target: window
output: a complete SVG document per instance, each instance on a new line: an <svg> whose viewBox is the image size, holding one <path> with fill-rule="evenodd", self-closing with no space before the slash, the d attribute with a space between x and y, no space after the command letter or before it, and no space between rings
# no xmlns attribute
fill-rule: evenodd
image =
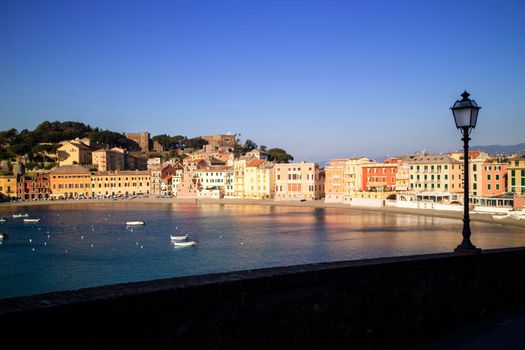
<svg viewBox="0 0 525 350"><path fill-rule="evenodd" d="M491 184L487 184L487 190L491 190Z"/></svg>
<svg viewBox="0 0 525 350"><path fill-rule="evenodd" d="M491 175L489 174L487 174L487 180L491 180Z"/></svg>

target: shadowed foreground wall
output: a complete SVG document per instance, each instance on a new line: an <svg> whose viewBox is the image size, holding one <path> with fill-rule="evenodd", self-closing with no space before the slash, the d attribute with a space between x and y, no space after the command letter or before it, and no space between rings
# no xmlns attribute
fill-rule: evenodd
<svg viewBox="0 0 525 350"><path fill-rule="evenodd" d="M303 348L307 347L332 348L404 348L434 337L456 326L504 306L525 301L525 248L486 251L478 255L440 254L307 265L178 278L91 288L82 290L0 300L0 330L4 344L14 339L19 347L25 342L72 348L123 346L233 349L237 348L266 349L272 347Z"/></svg>

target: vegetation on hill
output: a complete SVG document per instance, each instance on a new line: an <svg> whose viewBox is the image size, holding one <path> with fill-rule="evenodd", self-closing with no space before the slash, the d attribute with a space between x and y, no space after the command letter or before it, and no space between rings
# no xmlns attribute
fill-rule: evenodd
<svg viewBox="0 0 525 350"><path fill-rule="evenodd" d="M59 141L70 140L77 138L89 138L93 143L101 146L120 147L124 148L130 151L138 150L139 146L135 141L127 139L123 134L107 130L102 130L98 128L94 128L79 122L73 122L69 121L65 122L53 122L45 121L39 125L32 131L25 129L20 132L14 128L6 131L0 131L0 160L7 159L13 159L17 156L27 156L30 161L36 159L46 161L46 155L54 153L59 146Z"/></svg>

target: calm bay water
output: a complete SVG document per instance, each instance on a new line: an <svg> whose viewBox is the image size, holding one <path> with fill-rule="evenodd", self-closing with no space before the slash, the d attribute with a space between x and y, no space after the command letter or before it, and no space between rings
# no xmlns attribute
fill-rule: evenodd
<svg viewBox="0 0 525 350"><path fill-rule="evenodd" d="M169 277L308 263L452 251L461 239L461 221L412 215L331 209L254 205L206 204L197 205L188 203L166 204L109 202L96 204L46 205L31 207L0 207L0 215L9 220L0 225L0 231L10 236L0 244L0 298L126 282L149 280ZM472 222L473 242L484 249L491 248L525 246L525 232L522 228ZM171 244L169 234L186 234L200 242L196 247L176 248ZM22 219L12 219L12 213L28 212L30 217L41 218L41 222L33 224L23 223ZM142 227L126 228L125 221L143 220L147 224Z"/></svg>

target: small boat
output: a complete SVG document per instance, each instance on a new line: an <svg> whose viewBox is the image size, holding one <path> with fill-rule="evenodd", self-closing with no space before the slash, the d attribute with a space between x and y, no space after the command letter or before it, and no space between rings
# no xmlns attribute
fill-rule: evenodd
<svg viewBox="0 0 525 350"><path fill-rule="evenodd" d="M3 233L0 233L0 240L3 240L8 238L8 235Z"/></svg>
<svg viewBox="0 0 525 350"><path fill-rule="evenodd" d="M38 218L32 219L26 218L22 220L27 223L35 223L40 221L42 219Z"/></svg>
<svg viewBox="0 0 525 350"><path fill-rule="evenodd" d="M188 236L187 233L186 235L180 236L180 235L178 236L174 235L170 235L171 240L174 241L179 241L186 240Z"/></svg>
<svg viewBox="0 0 525 350"><path fill-rule="evenodd" d="M7 221L6 218L2 217L0 218L0 222L2 222L2 223Z"/></svg>
<svg viewBox="0 0 525 350"><path fill-rule="evenodd" d="M30 215L26 213L22 214L13 214L13 216L12 214L13 218L18 218L27 217Z"/></svg>
<svg viewBox="0 0 525 350"><path fill-rule="evenodd" d="M185 242L175 241L171 242L173 243L175 247L184 247L193 246L197 244L197 241L193 240L195 241L189 241Z"/></svg>
<svg viewBox="0 0 525 350"><path fill-rule="evenodd" d="M508 215L509 214L502 213L498 214L492 215L492 218L496 220L500 220L508 217Z"/></svg>
<svg viewBox="0 0 525 350"><path fill-rule="evenodd" d="M144 225L146 224L142 221L130 221L126 222L127 227L128 226L133 226Z"/></svg>

